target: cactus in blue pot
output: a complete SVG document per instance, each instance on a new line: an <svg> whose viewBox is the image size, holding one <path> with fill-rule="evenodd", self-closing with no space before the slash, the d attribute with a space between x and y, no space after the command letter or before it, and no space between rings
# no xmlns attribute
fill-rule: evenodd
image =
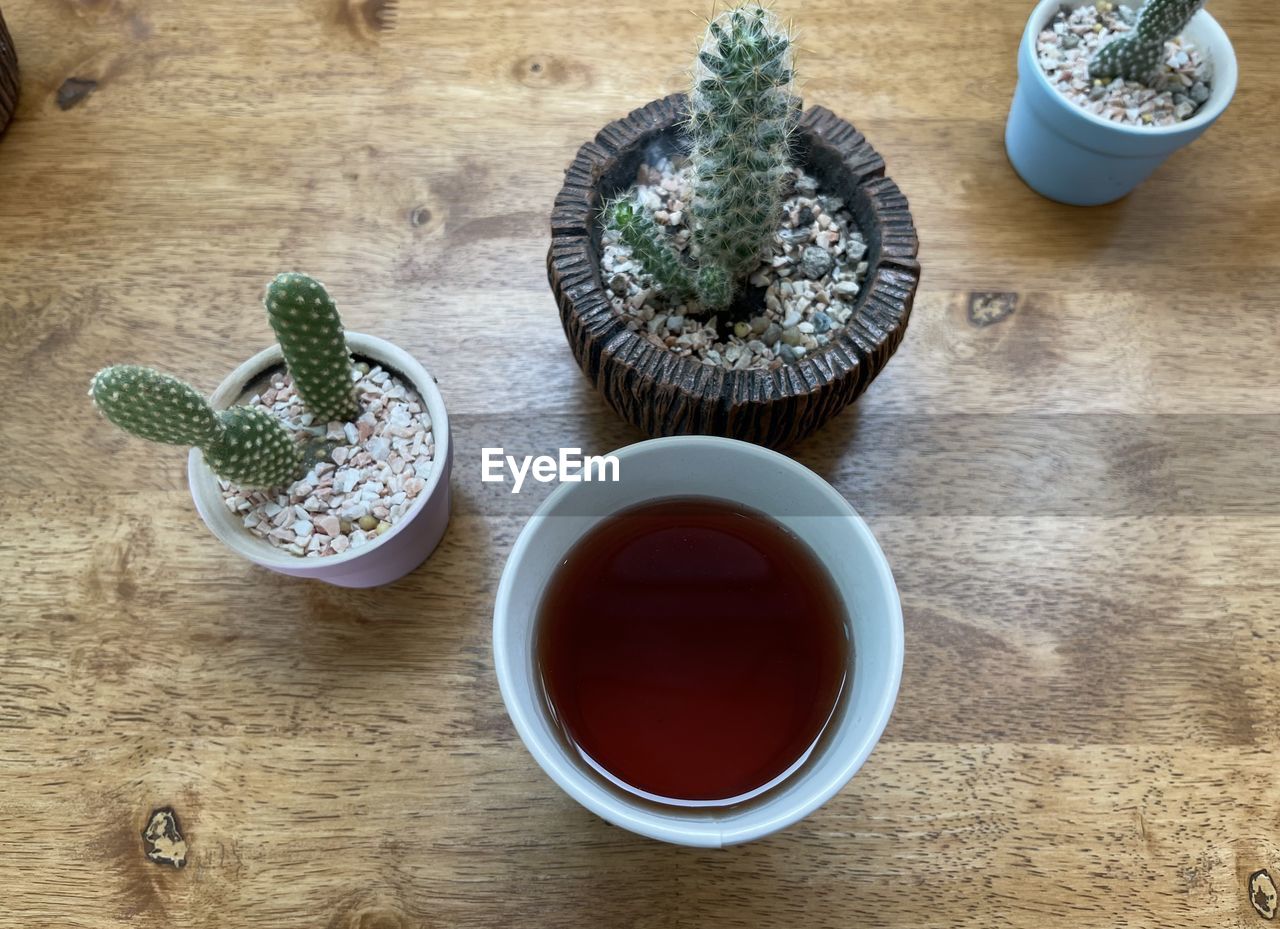
<svg viewBox="0 0 1280 929"><path fill-rule="evenodd" d="M1135 26L1129 34L1109 42L1098 49L1089 65L1090 75L1096 78L1112 78L1119 77L1142 83L1149 83L1158 70L1164 55L1165 44L1181 34L1197 11L1203 6L1205 0L1148 0L1139 12Z"/></svg>

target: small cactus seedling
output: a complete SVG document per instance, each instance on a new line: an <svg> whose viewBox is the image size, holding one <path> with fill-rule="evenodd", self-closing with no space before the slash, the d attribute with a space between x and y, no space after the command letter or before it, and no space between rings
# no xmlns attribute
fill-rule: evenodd
<svg viewBox="0 0 1280 929"><path fill-rule="evenodd" d="M350 421L360 413L351 374L352 363L346 343L343 326L335 305L321 283L303 274L285 273L277 276L268 286L264 300L268 316L298 393L306 406L317 418L327 421Z"/></svg>
<svg viewBox="0 0 1280 929"><path fill-rule="evenodd" d="M790 169L789 140L797 111L792 93L791 38L772 13L757 4L750 4L725 11L711 22L695 66L687 130L692 144L690 160L693 170L692 241L699 267L689 268L670 245L660 227L629 200L617 201L606 208L605 219L631 248L636 259L675 300L695 296L705 313L726 309L742 281L756 269L763 249L780 224L784 181Z"/></svg>
<svg viewBox="0 0 1280 929"><path fill-rule="evenodd" d="M1204 0L1148 0L1139 12L1138 19L1133 30L1130 34L1107 43L1096 52L1089 66L1090 75L1097 78L1123 77L1127 80L1147 83L1157 71L1164 54L1165 43L1180 35L1197 11L1203 6Z"/></svg>
<svg viewBox="0 0 1280 929"><path fill-rule="evenodd" d="M693 274L684 264L674 248L666 241L667 237L648 213L638 208L630 199L624 198L615 201L606 208L606 220L619 234L621 240L631 248L635 258L662 286L666 294L674 300L685 300L695 295L696 289Z"/></svg>
<svg viewBox="0 0 1280 929"><path fill-rule="evenodd" d="M103 369L93 379L90 392L99 410L114 424L137 436L155 442L200 447L211 468L222 477L248 487L272 487L293 478L302 461L302 452L284 426L261 408L237 407L221 412L213 410L196 390L181 380L146 367L123 365Z"/></svg>
<svg viewBox="0 0 1280 929"><path fill-rule="evenodd" d="M269 488L295 479L305 460L304 450L285 427L261 407L237 407L215 412L194 388L177 379L149 368L125 365L106 368L93 377L90 394L98 408L112 423L139 437L156 442L200 447L214 473L243 487ZM299 396L315 418L325 422L354 420L360 412L352 376L352 363L337 310L322 284L304 274L281 274L268 286L264 304Z"/></svg>

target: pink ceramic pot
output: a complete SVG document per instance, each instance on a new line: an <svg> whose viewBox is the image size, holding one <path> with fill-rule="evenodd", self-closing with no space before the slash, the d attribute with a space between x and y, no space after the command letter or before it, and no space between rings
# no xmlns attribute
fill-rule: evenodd
<svg viewBox="0 0 1280 929"><path fill-rule="evenodd" d="M432 377L411 355L394 345L376 337L348 332L345 337L354 357L379 364L411 383L423 400L432 421L436 464L413 507L394 527L367 544L340 554L316 558L298 557L274 547L244 530L240 517L227 509L216 477L207 466L199 449L191 449L188 461L188 479L196 507L207 526L226 546L254 563L280 573L323 581L338 586L364 588L390 583L412 571L430 555L443 537L450 517L450 481L452 446L445 405ZM280 346L274 345L249 359L225 379L209 400L215 409L227 409L242 398L248 385L270 369L284 365Z"/></svg>

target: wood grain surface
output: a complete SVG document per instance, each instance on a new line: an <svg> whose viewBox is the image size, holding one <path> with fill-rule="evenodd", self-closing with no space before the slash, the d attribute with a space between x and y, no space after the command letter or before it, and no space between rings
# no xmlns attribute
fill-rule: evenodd
<svg viewBox="0 0 1280 929"><path fill-rule="evenodd" d="M1028 2L778 0L800 29L804 93L863 130L911 202L927 271L902 348L859 402L793 451L866 513L897 574L907 622L902 696L883 741L849 787L807 821L761 843L714 853L660 846L603 824L561 794L530 758L506 721L487 640L494 586L514 537L544 487L518 497L478 480L481 445L527 454L574 443L596 454L637 439L583 379L565 342L545 274L548 211L577 146L611 119L682 86L700 23L686 3L327 0L0 0L23 66L23 98L0 148L0 430L0 926L24 929L534 927L1264 927L1248 890L1258 870L1280 880L1280 663L1280 314L1280 179L1276 172L1279 14L1271 0L1212 0L1240 55L1241 89L1224 118L1123 203L1086 211L1038 199L1009 170L1000 141ZM199 522L183 483L183 455L126 439L98 419L84 397L91 372L116 360L164 365L206 389L271 338L256 296L273 273L306 269L328 283L352 329L395 339L435 372L456 423L455 516L438 554L405 581L379 591L345 592L266 574L220 548Z"/></svg>

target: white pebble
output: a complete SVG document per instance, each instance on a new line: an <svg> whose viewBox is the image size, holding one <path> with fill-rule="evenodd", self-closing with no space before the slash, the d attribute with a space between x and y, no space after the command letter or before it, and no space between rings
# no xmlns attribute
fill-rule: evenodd
<svg viewBox="0 0 1280 929"><path fill-rule="evenodd" d="M340 517L349 521L357 520L368 514L369 506L364 502L358 500L345 504L339 512Z"/></svg>

